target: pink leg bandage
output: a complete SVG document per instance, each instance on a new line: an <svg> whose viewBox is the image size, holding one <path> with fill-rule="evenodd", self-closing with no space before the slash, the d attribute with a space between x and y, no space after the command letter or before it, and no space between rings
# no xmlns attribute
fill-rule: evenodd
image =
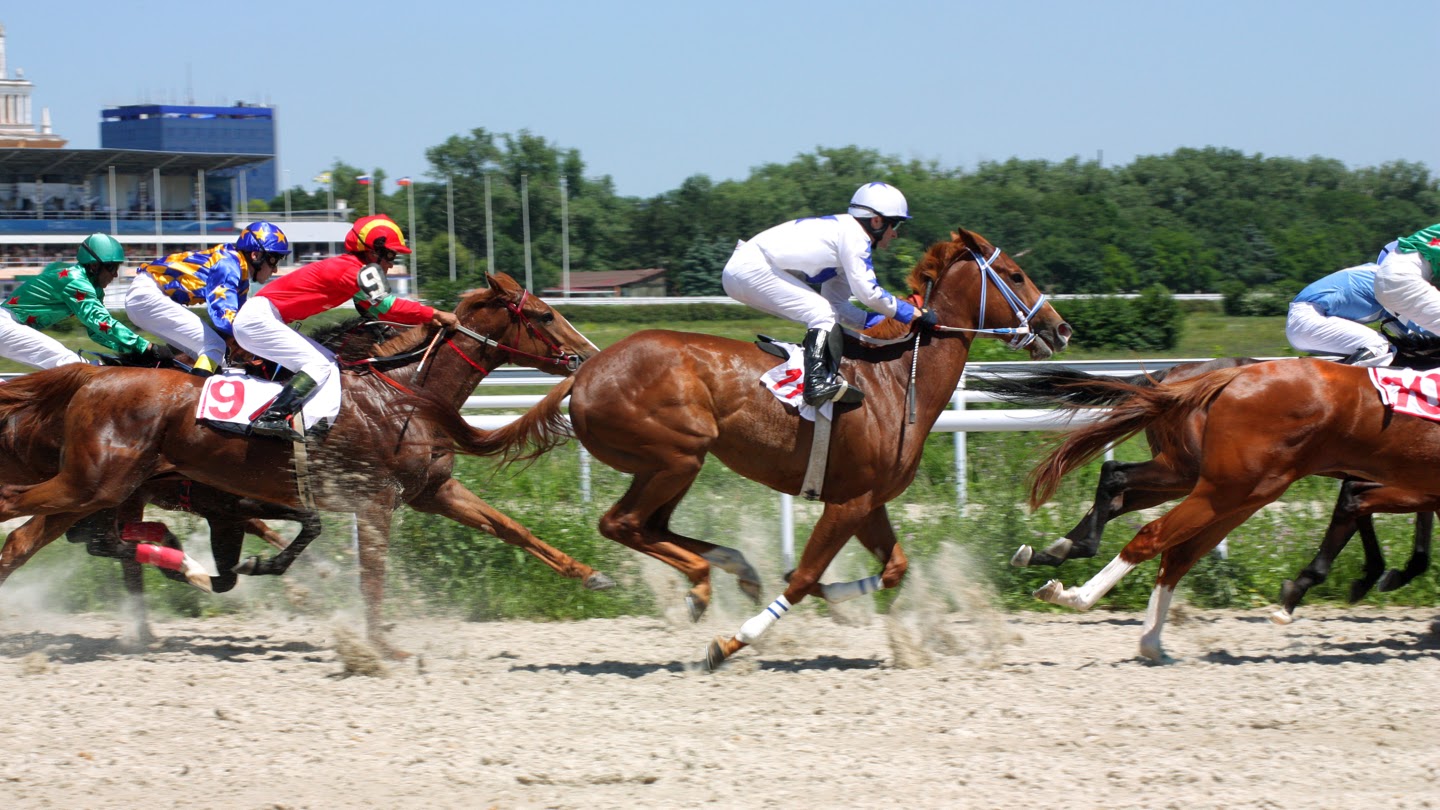
<svg viewBox="0 0 1440 810"><path fill-rule="evenodd" d="M136 561L143 564L152 564L163 569L179 571L183 569L184 552L178 549L142 543L136 547Z"/></svg>

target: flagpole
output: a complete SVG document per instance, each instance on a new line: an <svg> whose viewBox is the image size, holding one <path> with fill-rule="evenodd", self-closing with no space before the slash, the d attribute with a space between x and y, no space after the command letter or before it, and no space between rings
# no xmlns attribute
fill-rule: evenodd
<svg viewBox="0 0 1440 810"><path fill-rule="evenodd" d="M449 243L449 278L451 282L456 281L456 248L454 226L453 183L453 177L447 177L447 212Z"/></svg>
<svg viewBox="0 0 1440 810"><path fill-rule="evenodd" d="M369 215L373 216L375 213L375 181L373 175L369 175L370 179L367 184L368 194Z"/></svg>
<svg viewBox="0 0 1440 810"><path fill-rule="evenodd" d="M406 182L408 201L409 223L409 229L412 251L418 250L417 236L415 225L415 211L413 181ZM415 288L415 293L418 297L420 292L419 285L417 253L412 252L410 262L410 268Z"/></svg>
<svg viewBox="0 0 1440 810"><path fill-rule="evenodd" d="M571 293L570 274L570 263L568 221L568 178L562 174L560 181L561 205L562 237L562 283L563 297L569 298Z"/></svg>
<svg viewBox="0 0 1440 810"><path fill-rule="evenodd" d="M528 174L521 174L522 209L525 265L525 289L533 294L530 230L528 194Z"/></svg>
<svg viewBox="0 0 1440 810"><path fill-rule="evenodd" d="M484 175L486 234L487 258L487 274L496 272L494 252L491 194L491 174L487 170Z"/></svg>

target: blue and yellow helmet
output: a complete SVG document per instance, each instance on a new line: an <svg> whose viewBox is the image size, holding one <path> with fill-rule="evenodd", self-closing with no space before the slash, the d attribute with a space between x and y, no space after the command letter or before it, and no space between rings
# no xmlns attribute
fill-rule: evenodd
<svg viewBox="0 0 1440 810"><path fill-rule="evenodd" d="M274 224L264 221L256 221L247 226L241 233L234 243L237 250L244 252L258 251L282 255L290 253L291 248L283 231Z"/></svg>

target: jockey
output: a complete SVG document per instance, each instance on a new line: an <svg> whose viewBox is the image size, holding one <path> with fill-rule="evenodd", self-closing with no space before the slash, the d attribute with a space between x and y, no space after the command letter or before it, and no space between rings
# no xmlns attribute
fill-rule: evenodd
<svg viewBox="0 0 1440 810"><path fill-rule="evenodd" d="M301 435L291 424L292 418L333 371L333 353L287 326L351 300L362 315L407 324L432 323L449 329L459 324L456 315L392 295L386 287L386 273L394 264L395 255L411 253L399 226L383 214L358 219L345 238L345 253L304 266L269 283L241 306L234 322L234 336L239 346L256 355L271 360L295 372L280 394L252 424L253 434L293 438Z"/></svg>
<svg viewBox="0 0 1440 810"><path fill-rule="evenodd" d="M247 299L251 283L262 284L273 274L283 256L291 251L284 232L270 222L256 221L245 228L233 244L221 244L207 250L175 253L141 266L125 297L126 312L136 325L179 346L196 358L192 373L208 378L223 364L237 311ZM205 303L213 329L188 307Z"/></svg>
<svg viewBox="0 0 1440 810"><path fill-rule="evenodd" d="M1287 318L1286 336L1293 347L1299 351L1317 354L1355 355L1352 365L1371 367L1389 366L1395 358L1396 348L1383 334L1367 326L1375 322L1396 320L1376 300L1377 263L1369 263L1334 272L1310 284L1291 302Z"/></svg>
<svg viewBox="0 0 1440 810"><path fill-rule="evenodd" d="M865 329L888 317L927 329L936 325L935 313L893 296L878 284L871 258L872 250L888 247L901 224L910 218L907 202L898 188L875 181L855 191L846 214L799 219L777 225L738 245L721 275L726 294L766 313L805 324L803 399L814 407L829 401L859 402L864 395L838 375L842 332L835 329L837 321L856 329ZM849 302L852 295L876 312L869 314Z"/></svg>
<svg viewBox="0 0 1440 810"><path fill-rule="evenodd" d="M112 317L103 302L103 290L116 278L125 258L123 249L116 239L106 234L96 233L86 238L78 247L76 264L54 262L25 283L0 305L0 356L40 369L85 361L59 341L39 331L72 316L78 319L95 342L140 362L155 363L172 358L174 353L166 346L149 342Z"/></svg>
<svg viewBox="0 0 1440 810"><path fill-rule="evenodd" d="M1428 332L1440 334L1440 292L1432 285L1435 264L1440 263L1440 224L1435 224L1386 246L1378 262L1374 290L1376 300L1403 322L1411 322Z"/></svg>

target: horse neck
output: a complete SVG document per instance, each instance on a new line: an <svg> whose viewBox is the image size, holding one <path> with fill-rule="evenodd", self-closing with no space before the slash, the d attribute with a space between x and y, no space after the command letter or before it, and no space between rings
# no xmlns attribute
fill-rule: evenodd
<svg viewBox="0 0 1440 810"><path fill-rule="evenodd" d="M423 360L385 374L408 388L424 390L449 402L458 410L487 375L500 365L505 356L501 352L487 351L479 358L459 353L451 339L441 339Z"/></svg>
<svg viewBox="0 0 1440 810"><path fill-rule="evenodd" d="M969 356L973 332L943 333L931 337L928 342L922 339L918 359L914 360L916 393L917 419L924 417L926 424L931 424L947 406L960 381ZM908 384L912 354L908 352L899 359L905 364L902 377ZM957 326L962 324L941 319L946 326Z"/></svg>

